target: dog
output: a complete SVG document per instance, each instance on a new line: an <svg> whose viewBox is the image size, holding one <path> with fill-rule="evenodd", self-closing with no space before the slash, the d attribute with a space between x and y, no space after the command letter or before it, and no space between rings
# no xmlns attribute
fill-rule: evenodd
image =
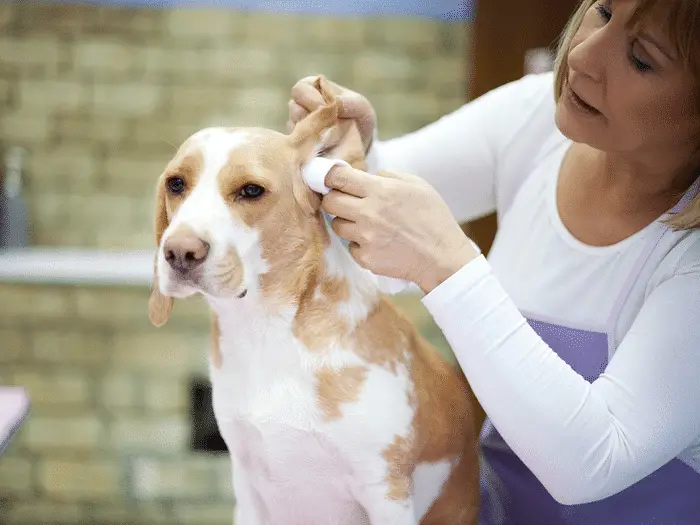
<svg viewBox="0 0 700 525"><path fill-rule="evenodd" d="M355 167L365 167L360 135L352 123L338 118L339 102L322 76L315 82L326 103L301 121L287 134L264 128L207 128L194 133L181 145L160 176L156 188L155 228L157 249L149 310L151 322L158 328L166 323L175 299L203 294L212 312L212 352L209 365L215 421L231 455L235 525L409 525L476 525L480 505L478 438L482 418L479 405L459 369L447 364L378 288L376 280L357 264L323 217L321 197L305 184L301 169L314 157L324 155L345 160Z"/></svg>

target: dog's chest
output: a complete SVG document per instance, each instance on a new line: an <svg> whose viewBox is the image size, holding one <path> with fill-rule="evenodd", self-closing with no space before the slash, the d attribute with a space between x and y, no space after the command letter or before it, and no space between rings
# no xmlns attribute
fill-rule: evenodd
<svg viewBox="0 0 700 525"><path fill-rule="evenodd" d="M363 512L354 501L349 491L351 472L337 439L337 429L325 422L319 406L313 363L295 363L280 356L277 362L259 362L244 372L227 369L227 365L212 374L214 408L219 429L232 456L234 469L238 469L256 496L258 503L269 516L271 523L308 524L363 523ZM318 505L298 505L302 501L317 501ZM294 349L286 348L290 354ZM342 517L344 521L335 521Z"/></svg>

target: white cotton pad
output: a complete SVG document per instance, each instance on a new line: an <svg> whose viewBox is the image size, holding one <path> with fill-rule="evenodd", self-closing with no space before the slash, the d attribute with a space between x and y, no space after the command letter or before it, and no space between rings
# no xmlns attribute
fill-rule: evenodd
<svg viewBox="0 0 700 525"><path fill-rule="evenodd" d="M339 159L330 159L319 157L315 157L308 162L302 169L302 176L307 185L314 191L325 196L331 190L325 184L325 178L333 166L342 166L351 167L348 163ZM409 282L385 276L378 276L367 270L365 270L382 292L389 294L396 294L416 286ZM348 244L347 240L340 238L346 248ZM332 220L331 214L324 214L328 220Z"/></svg>
<svg viewBox="0 0 700 525"><path fill-rule="evenodd" d="M314 191L325 196L331 190L325 184L325 179L330 170L335 166L339 166L352 167L346 162L339 159L330 159L319 157L315 157L305 164L302 170L302 176L307 185Z"/></svg>

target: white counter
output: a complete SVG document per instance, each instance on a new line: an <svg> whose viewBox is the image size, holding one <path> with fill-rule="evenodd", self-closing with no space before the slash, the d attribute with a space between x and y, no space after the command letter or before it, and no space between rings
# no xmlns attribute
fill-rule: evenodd
<svg viewBox="0 0 700 525"><path fill-rule="evenodd" d="M24 249L0 250L0 283L61 284L95 285L106 286L120 285L127 286L151 286L153 277L154 251L148 250L120 251L110 251L84 248L44 247L33 247Z"/></svg>

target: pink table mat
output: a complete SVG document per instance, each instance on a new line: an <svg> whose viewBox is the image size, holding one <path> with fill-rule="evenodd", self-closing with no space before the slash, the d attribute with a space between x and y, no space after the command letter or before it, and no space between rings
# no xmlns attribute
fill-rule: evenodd
<svg viewBox="0 0 700 525"><path fill-rule="evenodd" d="M27 416L30 404L28 396L24 388L18 387L0 387L0 455L1 455Z"/></svg>

